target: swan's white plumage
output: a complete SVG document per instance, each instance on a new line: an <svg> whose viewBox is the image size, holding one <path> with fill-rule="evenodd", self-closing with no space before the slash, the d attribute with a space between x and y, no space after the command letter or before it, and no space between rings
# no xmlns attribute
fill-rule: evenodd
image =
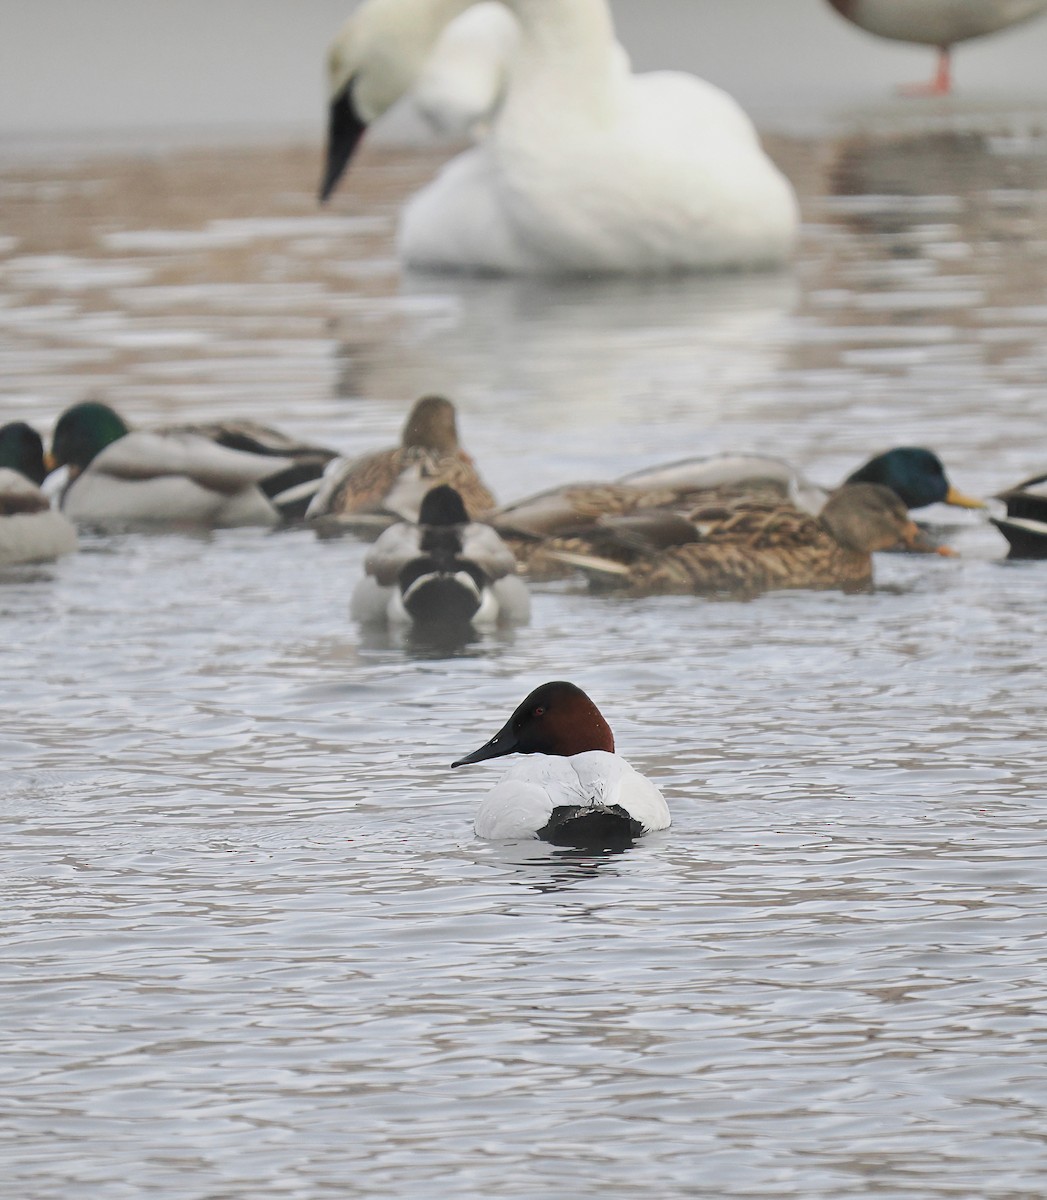
<svg viewBox="0 0 1047 1200"><path fill-rule="evenodd" d="M649 831L668 828L671 820L667 805L659 790L620 756L599 749L570 756L531 754L516 759L483 801L474 821L477 837L499 841L535 838L548 821L554 808L561 806L620 806Z"/></svg>
<svg viewBox="0 0 1047 1200"><path fill-rule="evenodd" d="M510 11L497 0L482 0L450 22L443 30L425 61L410 94L413 105L434 130L445 135L478 137L485 133L502 102L519 34L517 22Z"/></svg>
<svg viewBox="0 0 1047 1200"><path fill-rule="evenodd" d="M451 162L405 206L397 239L404 262L416 268L518 274L635 273L758 268L780 265L791 253L799 220L793 189L760 148L749 120L730 97L706 82L672 71L633 76L614 34L605 0L505 0L519 21L520 34L506 95L487 138ZM447 0L404 0L404 8L418 12L420 23L432 22L434 12L449 20Z"/></svg>

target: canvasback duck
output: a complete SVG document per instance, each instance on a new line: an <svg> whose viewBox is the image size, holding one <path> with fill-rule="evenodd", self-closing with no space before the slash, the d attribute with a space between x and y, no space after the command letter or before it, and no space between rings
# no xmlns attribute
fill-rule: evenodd
<svg viewBox="0 0 1047 1200"><path fill-rule="evenodd" d="M1032 18L1047 9L1047 0L829 0L830 6L843 17L865 31L887 39L912 42L938 47L937 73L929 84L905 87L902 91L914 95L945 95L951 91L951 47L959 42L988 35Z"/></svg>
<svg viewBox="0 0 1047 1200"><path fill-rule="evenodd" d="M438 485L424 496L417 524L399 523L384 531L364 559L365 576L356 586L349 606L352 618L362 623L414 621L419 626L512 623L526 622L530 614L530 599L525 585L516 573L516 561L510 549L490 526L470 521L460 495L448 485Z"/></svg>
<svg viewBox="0 0 1047 1200"><path fill-rule="evenodd" d="M782 589L868 588L872 582L872 553L902 545L911 550L951 555L953 551L930 542L910 517L904 504L892 490L877 484L854 483L836 490L816 518L787 503L746 498L693 511L687 518L673 512L651 512L603 521L590 535L595 554L561 553L560 557L586 574L594 587L635 596L726 593L748 595Z"/></svg>
<svg viewBox="0 0 1047 1200"><path fill-rule="evenodd" d="M495 508L495 499L479 475L473 461L459 443L455 407L451 401L441 396L424 396L413 405L403 428L400 445L351 459L337 458L328 465L320 489L307 508L306 518L324 536L383 529L397 521L418 522L420 507L425 494L436 485L447 484L459 493L471 520L481 520Z"/></svg>
<svg viewBox="0 0 1047 1200"><path fill-rule="evenodd" d="M233 450L197 433L131 430L122 417L106 404L90 401L72 406L61 415L53 433L49 467L67 467L68 481L60 497L60 508L71 520L104 527L143 524L197 525L207 527L278 524L282 516L265 490L267 481L293 468L293 458Z"/></svg>
<svg viewBox="0 0 1047 1200"><path fill-rule="evenodd" d="M453 159L403 208L397 246L405 265L420 270L532 275L639 274L775 268L790 259L798 232L798 205L791 185L764 152L751 122L732 97L704 80L675 70L635 74L616 38L607 0L504 0L519 29L502 102L481 142ZM329 131L321 200L330 196L366 127L413 86L441 30L476 0L367 0L337 35L329 51Z"/></svg>
<svg viewBox="0 0 1047 1200"><path fill-rule="evenodd" d="M489 840L541 839L556 844L590 849L626 845L646 833L670 827L669 809L660 791L616 753L612 731L596 705L582 689L567 681L545 682L526 697L499 732L477 750L451 764L456 767L514 753L527 757L511 765L482 803L475 820L476 836Z"/></svg>
<svg viewBox="0 0 1047 1200"><path fill-rule="evenodd" d="M999 494L996 498L1006 502L1007 517L992 518L992 522L1004 534L1009 544L1008 559L1047 559L1047 474L1041 474Z"/></svg>
<svg viewBox="0 0 1047 1200"><path fill-rule="evenodd" d="M55 511L39 487L46 475L42 441L38 433L24 422L13 422L0 427L0 565L48 561L74 551L77 545L76 533L70 521L59 512Z"/></svg>

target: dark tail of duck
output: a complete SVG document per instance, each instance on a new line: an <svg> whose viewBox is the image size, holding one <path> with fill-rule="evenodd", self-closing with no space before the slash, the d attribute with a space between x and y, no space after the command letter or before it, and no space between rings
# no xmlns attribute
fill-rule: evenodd
<svg viewBox="0 0 1047 1200"><path fill-rule="evenodd" d="M647 831L642 823L634 819L620 805L607 806L559 806L554 808L548 822L536 832L539 838L556 845L592 850L626 848Z"/></svg>
<svg viewBox="0 0 1047 1200"><path fill-rule="evenodd" d="M1004 518L993 518L991 522L997 526L1009 542L1009 559L1047 559L1047 487L1047 476L1040 476L1026 481L1017 488L1001 494L998 498L1006 502L1008 515Z"/></svg>

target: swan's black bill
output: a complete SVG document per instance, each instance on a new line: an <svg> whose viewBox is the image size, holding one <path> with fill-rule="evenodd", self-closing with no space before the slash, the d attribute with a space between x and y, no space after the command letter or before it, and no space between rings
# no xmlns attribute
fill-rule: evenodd
<svg viewBox="0 0 1047 1200"><path fill-rule="evenodd" d="M332 101L329 110L329 125L325 169L319 195L320 203L326 202L342 176L367 126L357 113L353 101L353 80L351 79Z"/></svg>

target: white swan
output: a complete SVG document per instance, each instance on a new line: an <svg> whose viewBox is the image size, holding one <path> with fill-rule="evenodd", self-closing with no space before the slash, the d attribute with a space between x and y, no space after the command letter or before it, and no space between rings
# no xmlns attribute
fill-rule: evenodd
<svg viewBox="0 0 1047 1200"><path fill-rule="evenodd" d="M1047 0L828 0L831 6L842 16L866 31L888 39L920 43L937 47L939 52L936 74L931 83L903 89L914 94L942 95L951 91L950 51L953 44L987 35L1032 18L1047 9Z"/></svg>
<svg viewBox="0 0 1047 1200"><path fill-rule="evenodd" d="M398 240L401 259L415 268L515 274L651 273L759 268L781 265L791 254L798 221L794 190L762 151L751 122L729 96L699 78L672 71L633 75L615 37L606 0L504 0L519 22L519 38L505 97L486 139L453 160L408 203L402 215ZM335 39L330 52L331 122L322 198L332 191L365 128L413 84L435 39L448 21L469 6L469 0L369 0Z"/></svg>

